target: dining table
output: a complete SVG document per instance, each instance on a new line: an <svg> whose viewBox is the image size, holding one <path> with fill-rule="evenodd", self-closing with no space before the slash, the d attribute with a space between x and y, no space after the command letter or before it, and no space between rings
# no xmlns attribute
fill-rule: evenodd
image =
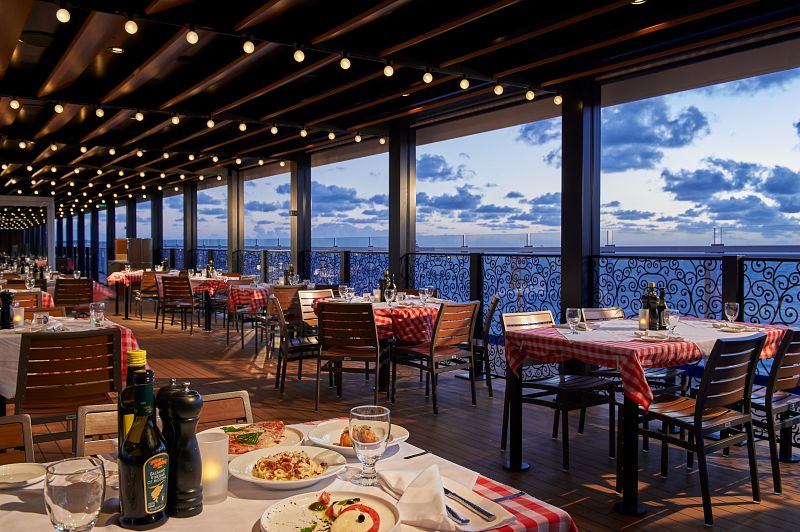
<svg viewBox="0 0 800 532"><path fill-rule="evenodd" d="M37 288L29 290L25 289L7 289L13 293L22 292L26 293L31 292L41 292L41 307L48 308L54 307L54 300L52 295L46 291Z"/></svg>
<svg viewBox="0 0 800 532"><path fill-rule="evenodd" d="M120 284L123 286L124 316L125 321L129 319L129 313L131 286L141 282L143 276L144 270L124 270L111 273L107 277L107 284L115 283L115 310L114 315L119 315Z"/></svg>
<svg viewBox="0 0 800 532"><path fill-rule="evenodd" d="M269 287L241 285L230 285L229 291L228 310L231 313L235 312L237 307L244 307L247 314L257 314L264 310L268 305L269 301Z"/></svg>
<svg viewBox="0 0 800 532"><path fill-rule="evenodd" d="M411 472L422 471L434 464L438 466L443 478L458 482L478 496L475 500L494 501L513 516L513 520L499 528L491 529L501 532L537 531L544 532L578 532L573 520L567 511L542 501L527 493L492 479L404 441L388 448L376 467L379 472L384 468L400 468ZM179 531L218 530L250 532L263 530L260 524L262 514L273 505L284 499L298 494L342 491L363 493L381 498L393 504L397 502L397 495L378 487L357 486L338 476L323 479L313 486L291 491L269 489L229 476L227 499L217 504L204 504L202 512L196 516L182 519L172 518L158 529L166 532ZM0 530L53 531L45 510L43 491L44 480L23 488L0 490ZM106 472L106 499L95 527L101 530L120 530L117 520L118 479L116 462L113 455L102 455ZM321 420L288 426L298 429L305 437ZM403 532L424 530L402 523L397 530ZM361 467L356 458L349 457L346 469ZM468 513L469 517L477 523L484 523L477 514ZM458 511L467 514L466 507L458 506Z"/></svg>
<svg viewBox="0 0 800 532"><path fill-rule="evenodd" d="M192 292L196 294L200 294L203 300L204 316L204 324L203 331L207 333L211 332L211 319L212 315L211 302L211 298L219 292L228 288L228 281L233 278L222 276L207 277L205 276L194 275L189 277Z"/></svg>
<svg viewBox="0 0 800 532"><path fill-rule="evenodd" d="M638 488L638 445L638 424L639 408L647 410L655 397L645 376L645 368L671 368L693 363L707 359L717 339L744 337L760 332L767 336L760 357L764 359L773 358L787 327L778 325L756 324L740 324L740 332L725 332L717 321L705 319L682 319L671 336L650 334L643 338L636 320L625 319L591 323L582 330L571 331L567 326L558 326L505 332L505 354L507 365L507 386L510 399L509 422L509 453L504 468L514 471L525 471L531 466L522 459L522 384L521 375L524 364L558 363L573 359L589 364L619 370L623 390L623 427L621 437L624 451L618 459L622 459L622 501L615 504L615 510L626 515L643 515L646 509L639 503Z"/></svg>

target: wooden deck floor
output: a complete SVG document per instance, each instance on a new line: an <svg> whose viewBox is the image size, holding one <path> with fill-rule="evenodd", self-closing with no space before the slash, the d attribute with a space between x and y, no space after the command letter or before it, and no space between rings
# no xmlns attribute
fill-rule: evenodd
<svg viewBox="0 0 800 532"><path fill-rule="evenodd" d="M440 378L440 414L433 417L430 403L424 396L424 385L410 372L398 384L398 401L392 408L393 421L409 429L412 443L569 511L580 530L703 530L703 519L697 470L687 471L684 453L673 449L669 479L659 477L659 444L653 442L650 453L640 453L640 498L649 511L643 518L629 518L614 513L611 507L618 498L614 491L614 462L607 458L607 412L602 406L589 410L585 435L577 435L577 414L571 418L571 471L561 471L561 442L550 438L551 411L531 406L525 406L524 458L532 464L530 472L513 473L502 470L503 454L498 450L503 401L503 380L497 379L494 399L489 398L485 386L478 384L478 407L470 406L468 382L445 375ZM227 347L221 320L211 334L181 332L178 326L168 329L163 336L153 328L152 314L143 321L133 319L124 323L133 329L160 384L172 377L188 381L202 393L246 389L250 394L256 420L281 419L289 423L346 415L351 406L371 402L372 390L360 375L345 376L344 397L337 401L334 391L323 384L321 411L314 412L314 364L306 361L301 382L297 380L296 364L290 365L285 396L281 399L274 387L275 360L267 360L264 347L255 355L250 330L242 351L237 337ZM762 441L758 446L762 499L760 505L752 502L745 449L733 449L729 458L712 454L709 461L716 530L798 530L800 519L800 464L782 465L784 494L773 494L767 447ZM62 449L51 444L38 448L37 460L58 459Z"/></svg>

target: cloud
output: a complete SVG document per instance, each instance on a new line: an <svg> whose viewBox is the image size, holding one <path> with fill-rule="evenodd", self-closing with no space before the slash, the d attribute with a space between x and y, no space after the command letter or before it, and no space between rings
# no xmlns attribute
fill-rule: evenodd
<svg viewBox="0 0 800 532"><path fill-rule="evenodd" d="M115 216L115 221L118 223L125 223L126 221L126 216L124 212L122 213L117 213Z"/></svg>
<svg viewBox="0 0 800 532"><path fill-rule="evenodd" d="M142 224L151 222L151 217L137 216L137 223L142 223Z"/></svg>
<svg viewBox="0 0 800 532"><path fill-rule="evenodd" d="M388 195L386 194L381 194L377 195L375 195L371 196L368 200L371 204L372 203L380 205L388 205Z"/></svg>
<svg viewBox="0 0 800 532"><path fill-rule="evenodd" d="M468 153L464 152L461 152L457 155L462 158L471 159L471 157Z"/></svg>
<svg viewBox="0 0 800 532"><path fill-rule="evenodd" d="M336 185L326 185L316 181L312 181L311 185L312 203L312 211L315 216L320 215L332 215L348 211L363 206L364 200L357 197L357 192L355 188L343 187Z"/></svg>
<svg viewBox="0 0 800 532"><path fill-rule="evenodd" d="M276 193L281 194L287 194L287 195L291 193L291 187L290 183L285 183L275 187L275 189Z"/></svg>
<svg viewBox="0 0 800 532"><path fill-rule="evenodd" d="M164 198L163 202L166 207L171 209L182 210L183 208L183 195L174 195L176 196L171 196Z"/></svg>
<svg viewBox="0 0 800 532"><path fill-rule="evenodd" d="M542 225L554 227L560 226L561 222L561 192L556 193L546 193L531 199L527 202L531 207L526 211L511 215L508 219L510 221L522 221Z"/></svg>
<svg viewBox="0 0 800 532"><path fill-rule="evenodd" d="M617 208L621 206L620 201L616 200L609 202L602 205L602 207L607 208Z"/></svg>
<svg viewBox="0 0 800 532"><path fill-rule="evenodd" d="M516 191L511 191L506 194L505 198L510 199L524 198L526 196L520 192Z"/></svg>
<svg viewBox="0 0 800 532"><path fill-rule="evenodd" d="M218 205L222 204L223 200L214 197L200 190L197 195L197 201L198 205Z"/></svg>
<svg viewBox="0 0 800 532"><path fill-rule="evenodd" d="M281 208L281 204L277 202L270 202L272 203L257 201L250 201L245 203L245 211L266 212L273 212L278 210Z"/></svg>
<svg viewBox="0 0 800 532"><path fill-rule="evenodd" d="M516 140L532 145L537 145L544 144L551 141L561 139L561 118L539 121L521 126L517 135Z"/></svg>
<svg viewBox="0 0 800 532"><path fill-rule="evenodd" d="M198 209L198 215L213 216L227 215L227 209L221 208L206 208L202 209Z"/></svg>
<svg viewBox="0 0 800 532"><path fill-rule="evenodd" d="M652 218L656 214L650 211L632 210L618 210L613 212L613 214L617 219L622 220L640 220Z"/></svg>
<svg viewBox="0 0 800 532"><path fill-rule="evenodd" d="M800 76L800 70L794 69L762 75L740 80L715 85L701 89L703 92L713 95L736 96L741 95L752 95L760 91L767 90L786 90L789 84Z"/></svg>
<svg viewBox="0 0 800 532"><path fill-rule="evenodd" d="M444 194L436 196L429 196L423 192L417 194L417 205L426 206L434 210L440 210L444 211L473 209L477 208L480 204L482 196L478 194L473 194L469 192L472 187L466 185L457 188L457 194Z"/></svg>
<svg viewBox="0 0 800 532"><path fill-rule="evenodd" d="M475 175L471 170L467 169L465 165L459 165L455 168L449 164L444 156L434 154L424 153L417 158L417 164L416 168L418 180L423 181L437 182L444 181L458 181L471 178Z"/></svg>
<svg viewBox="0 0 800 532"><path fill-rule="evenodd" d="M561 168L562 153L562 149L559 145L559 147L547 153L542 159L545 163L556 168Z"/></svg>
<svg viewBox="0 0 800 532"><path fill-rule="evenodd" d="M796 213L800 212L800 174L782 166L776 166L768 174L758 188L758 190L772 198L778 203L778 207L781 212L788 213Z"/></svg>

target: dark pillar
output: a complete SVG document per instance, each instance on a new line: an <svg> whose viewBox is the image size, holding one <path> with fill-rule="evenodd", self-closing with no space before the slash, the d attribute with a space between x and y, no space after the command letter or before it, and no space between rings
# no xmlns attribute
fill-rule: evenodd
<svg viewBox="0 0 800 532"><path fill-rule="evenodd" d="M70 214L66 216L66 256L74 260L74 250L75 242L74 244L73 225L73 215Z"/></svg>
<svg viewBox="0 0 800 532"><path fill-rule="evenodd" d="M151 226L152 258L154 264L159 263L163 260L164 255L162 250L163 246L163 191L157 190L150 195L151 207ZM169 265L172 266L172 261Z"/></svg>
<svg viewBox="0 0 800 532"><path fill-rule="evenodd" d="M77 247L76 245L77 258L76 262L77 266L76 268L82 272L82 275L86 273L87 269L87 265L85 261L85 214L82 210L78 215L77 220Z"/></svg>
<svg viewBox="0 0 800 532"><path fill-rule="evenodd" d="M98 208L92 208L90 215L90 262L89 269L91 273L91 277L95 280L99 280L99 227Z"/></svg>
<svg viewBox="0 0 800 532"><path fill-rule="evenodd" d="M307 253L311 251L311 163L309 154L303 153L298 156L296 160L291 162L291 203L290 207L291 237L291 261L296 267L295 271L303 277L309 275L306 263Z"/></svg>
<svg viewBox="0 0 800 532"><path fill-rule="evenodd" d="M743 257L737 256L722 256L722 298L723 306L720 316L708 316L708 318L725 320L724 307L724 302L739 302L739 312L737 317L737 321L746 321L745 317L744 292ZM757 309L750 309L754 311Z"/></svg>
<svg viewBox="0 0 800 532"><path fill-rule="evenodd" d="M228 234L228 271L241 273L243 268L243 260L242 251L244 247L244 178L241 172L229 168L227 180Z"/></svg>
<svg viewBox="0 0 800 532"><path fill-rule="evenodd" d="M107 201L106 214L106 241L107 251L106 256L108 261L114 260L116 251L115 245L116 235L116 206L111 200ZM107 273L112 273L107 270L106 269Z"/></svg>
<svg viewBox="0 0 800 532"><path fill-rule="evenodd" d="M184 267L187 268L193 268L196 263L197 235L197 181L190 181L183 184L184 203Z"/></svg>
<svg viewBox="0 0 800 532"><path fill-rule="evenodd" d="M56 220L56 254L59 258L65 255L65 246L64 223L64 218L59 216ZM55 270L55 264L51 265L53 270Z"/></svg>
<svg viewBox="0 0 800 532"><path fill-rule="evenodd" d="M413 273L403 267L406 254L416 251L416 138L415 131L409 128L407 124L393 124L390 129L389 153L389 270L399 277L399 287L409 287L411 279L405 279L407 275L413 278Z"/></svg>
<svg viewBox="0 0 800 532"><path fill-rule="evenodd" d="M126 202L126 238L137 238L136 229L136 198L129 198Z"/></svg>

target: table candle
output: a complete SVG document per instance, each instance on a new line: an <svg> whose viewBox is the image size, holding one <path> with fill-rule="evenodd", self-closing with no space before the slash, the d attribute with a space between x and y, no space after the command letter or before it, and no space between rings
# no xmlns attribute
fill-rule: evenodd
<svg viewBox="0 0 800 532"><path fill-rule="evenodd" d="M24 327L24 307L13 307L13 325L14 329L18 329Z"/></svg>
<svg viewBox="0 0 800 532"><path fill-rule="evenodd" d="M203 491L203 504L213 504L222 502L227 498L228 484L228 434L212 432L197 434L197 438L202 464L202 476L201 483Z"/></svg>
<svg viewBox="0 0 800 532"><path fill-rule="evenodd" d="M647 330L649 325L649 309L643 308L639 310L638 320L639 326L639 330Z"/></svg>
<svg viewBox="0 0 800 532"><path fill-rule="evenodd" d="M377 288L373 290L373 298L374 302L380 302L380 300L381 292L379 288Z"/></svg>

